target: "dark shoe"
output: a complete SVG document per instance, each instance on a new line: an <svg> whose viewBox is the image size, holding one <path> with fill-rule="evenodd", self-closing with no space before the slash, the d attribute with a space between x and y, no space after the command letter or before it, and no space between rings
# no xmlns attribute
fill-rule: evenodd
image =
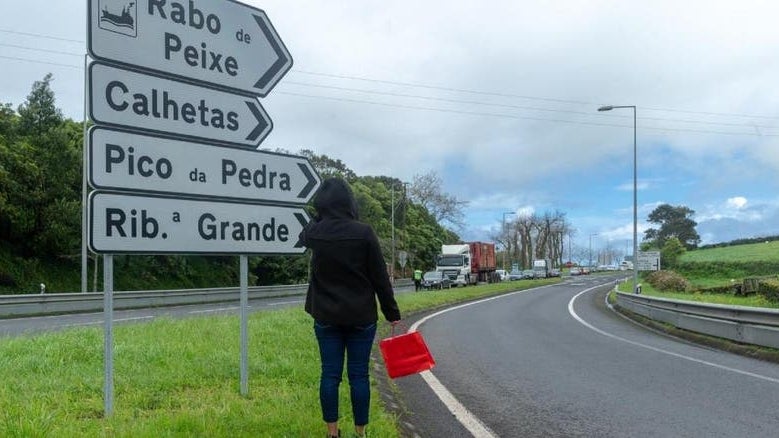
<svg viewBox="0 0 779 438"><path fill-rule="evenodd" d="M337 435L331 435L328 433L327 432L326 438L339 438L341 437L340 428Z"/></svg>

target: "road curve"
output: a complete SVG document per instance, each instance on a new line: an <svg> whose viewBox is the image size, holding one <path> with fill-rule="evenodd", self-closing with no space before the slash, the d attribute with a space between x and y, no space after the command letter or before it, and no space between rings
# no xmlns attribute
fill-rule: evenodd
<svg viewBox="0 0 779 438"><path fill-rule="evenodd" d="M443 312L425 321L420 327L438 363L432 374L486 430L476 433L456 419L464 413L449 410L420 375L397 379L408 414L400 419L413 425L421 437L459 436L542 437L558 436L607 437L775 437L779 428L779 366L773 364L698 346L648 330L625 319L606 308L604 295L613 285L614 278L594 277L571 278L560 284L516 293Z"/></svg>

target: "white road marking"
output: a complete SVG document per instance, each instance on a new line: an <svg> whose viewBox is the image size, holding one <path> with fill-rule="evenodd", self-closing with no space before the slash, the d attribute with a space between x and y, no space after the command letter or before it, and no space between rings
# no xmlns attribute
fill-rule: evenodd
<svg viewBox="0 0 779 438"><path fill-rule="evenodd" d="M304 303L304 300L296 300L294 301L286 301L280 302L268 303L268 306L276 306L281 305Z"/></svg>
<svg viewBox="0 0 779 438"><path fill-rule="evenodd" d="M94 321L73 323L57 325L53 326L55 328L78 327L79 326L87 326L104 324L103 319L98 321ZM121 322L137 320L153 319L155 316L144 316L142 317L115 318L112 322Z"/></svg>
<svg viewBox="0 0 779 438"><path fill-rule="evenodd" d="M153 316L143 316L139 317L134 317L122 318L114 319L114 322L128 321L141 320L152 319L155 317Z"/></svg>
<svg viewBox="0 0 779 438"><path fill-rule="evenodd" d="M198 314L209 313L227 311L239 309L241 308L238 306L233 306L231 307L224 307L212 309L199 310L189 311L188 314Z"/></svg>
<svg viewBox="0 0 779 438"><path fill-rule="evenodd" d="M458 421L476 438L498 438L498 436L456 399L452 393L438 380L431 371L419 373L431 389L439 398ZM542 287L509 293L463 304L442 310L422 318L411 325L408 332L416 331L420 325L429 320L442 314L477 304L518 294L550 286L542 286Z"/></svg>
<svg viewBox="0 0 779 438"><path fill-rule="evenodd" d="M718 364L662 349L627 339L621 337L604 331L595 327L581 318L575 311L573 307L576 299L580 296L600 286L597 286L583 290L573 297L568 304L568 310L570 315L584 326L604 336L636 346L667 355L723 370L774 383L779 383L779 379L774 378Z"/></svg>

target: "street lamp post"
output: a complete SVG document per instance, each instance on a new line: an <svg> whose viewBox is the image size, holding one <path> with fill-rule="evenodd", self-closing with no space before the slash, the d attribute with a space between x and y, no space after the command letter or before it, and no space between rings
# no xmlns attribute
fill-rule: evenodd
<svg viewBox="0 0 779 438"><path fill-rule="evenodd" d="M588 269L592 267L592 237L599 235L596 233L594 233L589 235L589 256Z"/></svg>
<svg viewBox="0 0 779 438"><path fill-rule="evenodd" d="M629 108L633 110L633 168L633 292L638 294L638 276L637 255L638 251L637 228L637 145L636 139L637 135L636 112L636 106L632 105L620 106L609 105L598 108L598 111L610 111L614 109Z"/></svg>
<svg viewBox="0 0 779 438"><path fill-rule="evenodd" d="M391 189L391 258L390 279L393 285L394 284L395 254L395 223L394 225L395 217L395 203L394 199L395 187L393 182Z"/></svg>
<svg viewBox="0 0 779 438"><path fill-rule="evenodd" d="M394 284L395 255L396 248L395 231L395 186L394 181L391 187L391 240L392 244L391 251L391 268L390 270L392 283ZM402 184L404 188L410 183L403 182ZM405 198L405 190L404 192L404 200Z"/></svg>
<svg viewBox="0 0 779 438"><path fill-rule="evenodd" d="M506 230L506 225L505 218L506 220L506 215L511 215L516 214L513 212L504 212L503 215L502 226L502 230L505 239L504 244L502 267L505 272L506 268L506 244L505 244L508 239L508 236Z"/></svg>

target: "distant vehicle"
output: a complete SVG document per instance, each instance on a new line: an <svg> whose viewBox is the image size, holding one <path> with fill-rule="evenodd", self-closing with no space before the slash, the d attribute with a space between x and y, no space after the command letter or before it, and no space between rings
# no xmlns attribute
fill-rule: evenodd
<svg viewBox="0 0 779 438"><path fill-rule="evenodd" d="M422 283L422 287L426 289L437 289L441 290L445 288L450 289L453 283L451 279L442 272L440 271L427 271L423 276Z"/></svg>
<svg viewBox="0 0 779 438"><path fill-rule="evenodd" d="M523 271L513 270L509 273L508 279L513 281L516 280L520 280L524 278L523 275Z"/></svg>
<svg viewBox="0 0 779 438"><path fill-rule="evenodd" d="M629 261L623 261L620 265L620 270L632 270L633 268L633 263Z"/></svg>
<svg viewBox="0 0 779 438"><path fill-rule="evenodd" d="M462 285L475 284L480 281L489 282L493 280L496 268L495 249L495 243L475 242L469 242L455 245L442 245L441 252L436 261L436 270L444 272L455 285Z"/></svg>
<svg viewBox="0 0 779 438"><path fill-rule="evenodd" d="M549 277L561 277L561 271L558 269L551 269L549 272Z"/></svg>
<svg viewBox="0 0 779 438"><path fill-rule="evenodd" d="M502 269L499 269L495 271L495 273L501 281L505 281L509 280L509 275L507 271Z"/></svg>
<svg viewBox="0 0 779 438"><path fill-rule="evenodd" d="M537 278L536 273L534 270L530 269L526 270L523 270L522 273L522 279L533 279Z"/></svg>
<svg viewBox="0 0 779 438"><path fill-rule="evenodd" d="M582 275L581 269L578 267L571 267L569 271L569 274L572 276L577 276Z"/></svg>
<svg viewBox="0 0 779 438"><path fill-rule="evenodd" d="M533 261L533 270L535 273L535 278L545 278L549 277L549 271L551 268L551 260L547 259L537 259Z"/></svg>

